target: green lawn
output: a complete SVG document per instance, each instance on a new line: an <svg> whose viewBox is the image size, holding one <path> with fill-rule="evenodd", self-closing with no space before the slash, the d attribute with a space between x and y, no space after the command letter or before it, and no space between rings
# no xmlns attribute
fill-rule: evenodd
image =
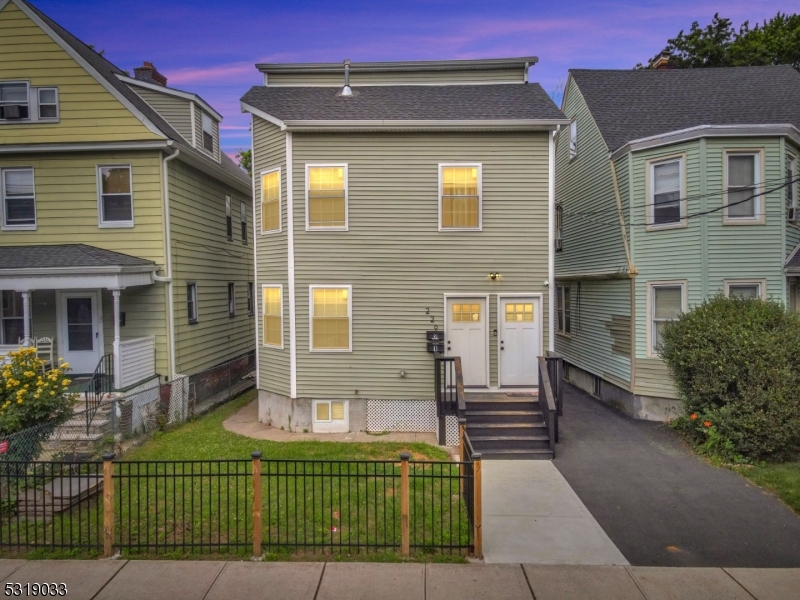
<svg viewBox="0 0 800 600"><path fill-rule="evenodd" d="M205 416L165 433L160 433L140 447L125 455L124 460L154 460L249 459L252 451L261 450L265 459L383 460L388 459L398 459L400 452L411 452L412 460L449 460L448 454L442 449L422 443L399 443L387 442L353 443L309 441L297 442L275 442L251 439L225 430L222 425L222 421L256 398L256 391L252 390Z"/></svg>
<svg viewBox="0 0 800 600"><path fill-rule="evenodd" d="M780 498L800 516L800 461L781 463L764 463L752 466L735 466L735 470L761 487L776 494Z"/></svg>

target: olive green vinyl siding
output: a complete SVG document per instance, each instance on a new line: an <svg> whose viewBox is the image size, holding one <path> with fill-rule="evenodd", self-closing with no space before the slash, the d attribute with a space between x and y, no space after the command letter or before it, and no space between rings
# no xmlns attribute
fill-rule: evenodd
<svg viewBox="0 0 800 600"><path fill-rule="evenodd" d="M134 85L128 86L152 107L190 144L192 143L192 129L191 102L185 99Z"/></svg>
<svg viewBox="0 0 800 600"><path fill-rule="evenodd" d="M59 123L0 123L0 144L16 144L135 140L158 139L155 135L135 116L14 4L9 2L0 12L0 80L29 80L31 86L54 86L58 87Z"/></svg>
<svg viewBox="0 0 800 600"><path fill-rule="evenodd" d="M412 399L433 397L433 356L426 352L425 331L444 327L444 294L491 294L489 333L497 328L495 293L542 293L543 348L547 348L547 289L543 284L548 275L548 133L451 133L293 134L294 241L296 288L297 386L299 397ZM450 162L483 163L483 229L479 232L438 232L438 164ZM311 163L348 163L349 232L305 232L305 165ZM352 352L309 352L309 285L352 285ZM490 335L489 357L493 379L489 384L496 385L497 337ZM500 272L500 280L490 281L489 272Z"/></svg>
<svg viewBox="0 0 800 600"><path fill-rule="evenodd" d="M203 111L201 107L195 105L195 147L201 152L218 160L219 160L219 124L212 116L213 130L213 154L204 149L203 142L202 117Z"/></svg>
<svg viewBox="0 0 800 600"><path fill-rule="evenodd" d="M254 174L255 222L257 253L257 283L256 288L260 388L286 396L290 396L290 347L288 266L286 184L286 133L276 126L258 117L253 117L254 154L253 159ZM261 172L281 168L281 232L261 235ZM282 285L283 333L283 349L263 346L263 298L262 285Z"/></svg>
<svg viewBox="0 0 800 600"><path fill-rule="evenodd" d="M177 160L168 163L174 302L176 349L176 372L184 374L192 374L250 351L254 346L253 318L247 312L247 282L253 282L252 217L248 209L248 244L241 244L239 202L251 205L249 198L200 171ZM188 325L186 282L196 282L198 299L198 324ZM231 196L233 227L233 242L227 239L225 209L225 195ZM236 312L232 319L228 314L228 282L235 283Z"/></svg>
<svg viewBox="0 0 800 600"><path fill-rule="evenodd" d="M563 111L568 118L577 121L577 156L571 160L569 153L569 126L563 127L556 138L556 202L561 204L563 210L562 223L562 238L563 250L555 254L556 277L575 273L625 271L628 267L618 215L608 151L598 129L576 84L570 79L566 93Z"/></svg>
<svg viewBox="0 0 800 600"><path fill-rule="evenodd" d="M422 71L404 71L360 73L355 70L351 71L350 82L351 86L360 86L388 84L437 84L435 85L478 83L524 83L524 69L518 69L494 69ZM344 85L344 67L340 73L269 73L267 84L271 86L331 86Z"/></svg>
<svg viewBox="0 0 800 600"><path fill-rule="evenodd" d="M557 333L555 339L555 348L567 361L593 374L601 376L626 389L629 385L630 377L631 338L630 323L630 281L625 279L558 282L570 286L571 331L568 335Z"/></svg>

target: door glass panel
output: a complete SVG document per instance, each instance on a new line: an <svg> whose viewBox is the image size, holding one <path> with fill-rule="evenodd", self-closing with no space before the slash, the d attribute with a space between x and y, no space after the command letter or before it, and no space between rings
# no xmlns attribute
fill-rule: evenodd
<svg viewBox="0 0 800 600"><path fill-rule="evenodd" d="M481 318L480 311L481 313L481 304L452 304L452 318L453 322L480 322Z"/></svg>
<svg viewBox="0 0 800 600"><path fill-rule="evenodd" d="M505 306L505 318L506 322L533 322L533 303L507 303Z"/></svg>
<svg viewBox="0 0 800 600"><path fill-rule="evenodd" d="M70 351L93 351L92 297L84 297L82 298L67 298L67 319L68 347Z"/></svg>

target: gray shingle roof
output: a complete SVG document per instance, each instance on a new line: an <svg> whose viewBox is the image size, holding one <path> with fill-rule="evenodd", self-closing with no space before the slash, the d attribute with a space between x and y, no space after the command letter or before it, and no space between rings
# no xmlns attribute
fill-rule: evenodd
<svg viewBox="0 0 800 600"><path fill-rule="evenodd" d="M178 143L182 152L188 152L205 160L212 161L207 156L196 150L154 109L144 100L124 83L118 79L117 75L127 75L123 71L95 51L26 0L21 0L76 52L88 63L118 92L169 138ZM250 187L250 177L241 169L225 154L221 152L221 166L225 171L241 180Z"/></svg>
<svg viewBox="0 0 800 600"><path fill-rule="evenodd" d="M60 245L0 246L0 271L7 269L64 268L73 267L108 267L155 266L154 262L133 256L82 244L66 244Z"/></svg>
<svg viewBox="0 0 800 600"><path fill-rule="evenodd" d="M695 69L635 70L570 70L570 74L580 90L610 151L614 151L630 141L702 125L792 124L800 128L800 73L788 65L775 66Z"/></svg>
<svg viewBox="0 0 800 600"><path fill-rule="evenodd" d="M500 119L521 120L526 119L559 120L566 119L539 84L526 84L365 86L353 87L354 95L350 97L341 97L339 87L253 87L242 97L243 102L284 121L353 120L491 120Z"/></svg>

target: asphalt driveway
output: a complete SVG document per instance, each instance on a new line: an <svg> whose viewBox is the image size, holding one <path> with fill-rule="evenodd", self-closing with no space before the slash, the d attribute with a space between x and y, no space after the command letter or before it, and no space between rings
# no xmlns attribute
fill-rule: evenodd
<svg viewBox="0 0 800 600"><path fill-rule="evenodd" d="M676 434L665 425L634 420L567 384L564 394L564 415L560 420L560 442L556 447L554 463L607 534L632 565L715 567L800 567L800 518L779 500L730 470L711 466L691 453Z"/></svg>

